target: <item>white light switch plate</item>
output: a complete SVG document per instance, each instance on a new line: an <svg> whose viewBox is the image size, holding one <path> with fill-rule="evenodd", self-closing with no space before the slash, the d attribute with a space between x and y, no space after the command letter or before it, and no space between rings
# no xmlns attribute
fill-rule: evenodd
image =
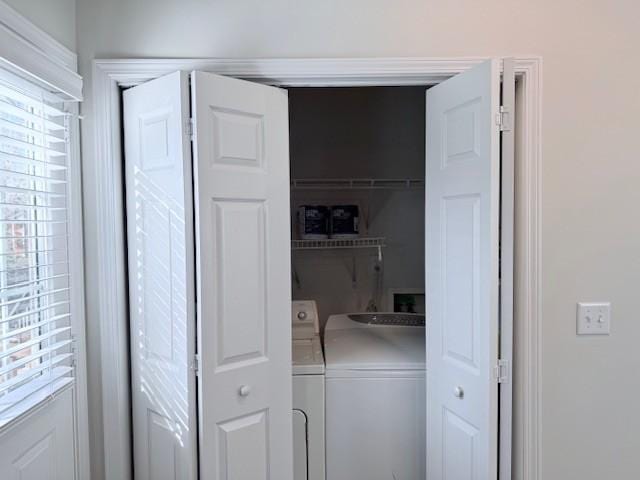
<svg viewBox="0 0 640 480"><path fill-rule="evenodd" d="M610 303L578 303L577 314L577 335L610 335L611 307Z"/></svg>

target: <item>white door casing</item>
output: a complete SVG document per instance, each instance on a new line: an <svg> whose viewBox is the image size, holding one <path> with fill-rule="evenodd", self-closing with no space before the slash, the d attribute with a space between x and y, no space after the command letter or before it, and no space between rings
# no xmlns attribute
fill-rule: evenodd
<svg viewBox="0 0 640 480"><path fill-rule="evenodd" d="M498 60L490 60L427 90L426 135L426 270L427 320L426 336L427 378L427 479L492 480L497 479L498 449L498 389L494 371L498 358L499 288L498 284L500 163L498 114L500 97L500 69Z"/></svg>
<svg viewBox="0 0 640 480"><path fill-rule="evenodd" d="M94 125L96 175L91 174L86 180L107 179L102 188L89 185L88 191L95 191L97 206L89 215L104 220L97 223L110 228L103 228L98 236L92 268L94 278L89 283L103 298L93 316L100 319L101 328L100 345L103 361L118 357L129 348L128 334L122 331L122 317L119 313L127 302L118 293L127 281L116 259L127 256L120 238L124 221L124 210L112 208L119 203L123 179L120 170L123 159L119 148L114 148L122 139L120 116L121 88L139 84L180 69L188 70L197 69L279 85L345 86L345 70L349 73L349 85L397 85L419 81L425 84L437 83L437 79L459 73L478 64L478 58L454 58L370 59L185 59L95 59L92 80L95 103L106 107L97 110ZM524 108L519 111L523 141L519 142L518 208L520 235L516 236L519 254L516 259L520 270L521 288L515 293L521 305L516 323L523 325L518 346L522 360L516 373L520 374L522 395L517 399L524 427L519 441L526 444L515 457L525 475L537 479L539 463L538 441L539 393L538 387L539 357L538 353L540 313L539 304L539 253L540 145L540 118L542 75L542 59L536 55L516 58L516 72L520 79ZM103 404L111 406L104 413L104 423L108 428L105 440L107 472L130 472L129 455L121 447L129 440L128 416L131 405L127 402L112 402L114 398L129 398L129 366L120 362L102 371L101 379Z"/></svg>
<svg viewBox="0 0 640 480"><path fill-rule="evenodd" d="M192 95L196 245L198 340L201 363L199 377L200 480L292 480L292 411L290 305L291 301L288 124L288 100L286 90L200 72L191 74Z"/></svg>
<svg viewBox="0 0 640 480"><path fill-rule="evenodd" d="M125 153L131 341L131 369L134 446L134 471L136 480L188 480L197 478L197 436L195 373L191 367L195 352L195 293L192 173L190 140L185 132L185 124L189 119L188 73L176 72L125 91L123 97L125 140Z"/></svg>

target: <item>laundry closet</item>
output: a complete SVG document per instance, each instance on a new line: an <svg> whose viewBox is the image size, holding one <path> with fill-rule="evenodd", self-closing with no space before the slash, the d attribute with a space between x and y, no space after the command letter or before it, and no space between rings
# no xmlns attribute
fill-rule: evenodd
<svg viewBox="0 0 640 480"><path fill-rule="evenodd" d="M512 62L492 58L450 78L435 76L428 84L408 78L403 86L345 78L314 87L299 79L273 85L199 71L170 73L123 91L123 101L133 442L136 479L418 480L467 479L496 480L498 465L508 473L511 441L509 363L511 352L513 193L513 128L515 82Z"/></svg>
<svg viewBox="0 0 640 480"><path fill-rule="evenodd" d="M421 305L405 305L405 311L424 312L424 268L425 86L393 87L288 88L290 145L293 299L316 299L323 328L329 315L346 312L393 311L393 305L388 304L394 293L413 292ZM302 210L303 206L355 207L358 227L353 236L343 232L326 232L326 238L337 241L320 242L305 239L301 231Z"/></svg>
<svg viewBox="0 0 640 480"><path fill-rule="evenodd" d="M341 480L349 478L423 478L425 474L424 359L424 261L425 87L421 86L390 87L288 88L291 180L293 338L294 480ZM308 327L317 321L317 329ZM413 325L399 325L410 320Z"/></svg>

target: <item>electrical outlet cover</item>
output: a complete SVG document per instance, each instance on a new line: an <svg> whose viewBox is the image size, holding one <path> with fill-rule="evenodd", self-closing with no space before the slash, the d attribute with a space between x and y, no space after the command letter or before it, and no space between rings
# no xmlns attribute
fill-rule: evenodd
<svg viewBox="0 0 640 480"><path fill-rule="evenodd" d="M578 303L577 314L577 335L610 335L611 309L611 304L602 302L604 303Z"/></svg>

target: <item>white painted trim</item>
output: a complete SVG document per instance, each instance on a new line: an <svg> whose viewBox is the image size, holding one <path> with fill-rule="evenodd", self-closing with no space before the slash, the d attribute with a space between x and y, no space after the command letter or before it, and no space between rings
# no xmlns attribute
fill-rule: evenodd
<svg viewBox="0 0 640 480"><path fill-rule="evenodd" d="M76 480L90 479L90 462L87 369L86 336L85 284L84 273L84 255L73 255L69 256L70 270L70 285L71 325L74 342L75 364L74 413L75 422ZM68 117L69 127L68 156L69 170L68 189L67 193L68 197L69 252L84 252L83 229L82 175L80 145L80 127L78 117L79 105L75 102L66 105L65 110L72 114Z"/></svg>
<svg viewBox="0 0 640 480"><path fill-rule="evenodd" d="M522 139L516 138L516 217L514 300L515 305L514 328L521 331L519 336L517 332L513 347L520 351L521 364L515 374L521 378L523 402L519 406L521 410L522 437L517 440L521 443L522 469L515 477L525 480L541 480L542 451L541 447L542 363L541 349L542 343L542 269L541 265L542 239L541 208L542 186L541 166L542 152L542 59L520 62L516 58L516 73L524 93L521 103L516 95L516 108L522 110Z"/></svg>
<svg viewBox="0 0 640 480"><path fill-rule="evenodd" d="M30 43L58 63L73 71L77 71L77 55L31 22L5 2L0 0L0 23L7 27Z"/></svg>
<svg viewBox="0 0 640 480"><path fill-rule="evenodd" d="M45 88L52 89L65 95L71 100L82 100L82 77L77 74L77 58L75 54L30 22L4 2L0 0L0 66L12 71Z"/></svg>
<svg viewBox="0 0 640 480"><path fill-rule="evenodd" d="M100 326L104 457L105 479L131 480L132 466L131 417L128 305L128 297L126 275L125 225L123 196L124 178L122 169L121 116L119 83L94 61L93 80L95 121L94 132L96 168L92 184L85 183L85 190L96 192L96 211L87 213L95 218L98 243L97 250L97 292L99 316L95 320Z"/></svg>
<svg viewBox="0 0 640 480"><path fill-rule="evenodd" d="M75 382L70 382L48 395L42 401L38 402L24 412L8 423L0 427L0 437L11 435L12 431L30 420L34 416L49 406L65 392L69 390L76 390Z"/></svg>
<svg viewBox="0 0 640 480"><path fill-rule="evenodd" d="M98 228L98 283L93 286L99 293L100 300L98 321L101 328L102 384L104 412L105 444L105 462L108 478L129 479L131 466L129 388L125 264L126 260L123 230L121 130L120 119L120 88L139 84L177 70L200 70L282 86L432 85L470 68L487 58L471 57L465 58L274 59L123 59L94 61L93 76L95 153L96 171L93 185L85 185L86 191L94 191L96 196L96 210L87 214L95 215ZM522 287L515 294L519 306L516 322L522 323L525 334L519 346L526 361L515 374L523 377L523 453L523 471L515 477L524 480L540 480L540 314L541 291L540 242L541 84L541 58L536 56L516 56L516 73L525 87L524 140L521 162L524 166L519 186L517 216L522 219L524 231L516 249L521 252L518 267Z"/></svg>
<svg viewBox="0 0 640 480"><path fill-rule="evenodd" d="M398 85L434 85L453 75L460 73L485 60L487 57L465 57L452 59L432 58L371 58L333 59L329 58L307 59L107 59L95 60L94 65L106 74L121 87L133 86L169 73L176 70L199 70L281 86L347 86ZM519 74L530 62L540 62L540 57L529 55L518 57L516 62Z"/></svg>

